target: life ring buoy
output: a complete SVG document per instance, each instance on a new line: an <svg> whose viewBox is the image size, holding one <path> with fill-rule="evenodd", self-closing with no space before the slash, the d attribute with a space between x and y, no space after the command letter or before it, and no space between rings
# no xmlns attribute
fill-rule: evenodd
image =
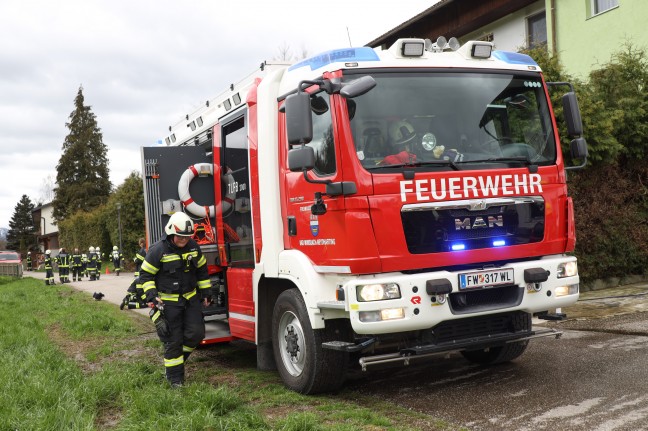
<svg viewBox="0 0 648 431"><path fill-rule="evenodd" d="M209 212L209 217L214 217L215 213L215 208L213 204L208 207L197 204L192 198L189 191L189 186L192 180L200 174L205 174L214 175L214 166L210 163L199 163L188 167L182 175L178 184L178 194L181 201L187 210L194 215L201 217L207 217L207 207ZM226 174L221 178L222 182L222 186L226 192L225 197L222 199L221 208L223 215L228 214L233 209L236 192L233 187L228 186L234 183L234 180L231 169L227 168Z"/></svg>
<svg viewBox="0 0 648 431"><path fill-rule="evenodd" d="M189 186L191 181L200 174L204 174L206 173L213 176L213 165L210 163L198 163L187 168L180 178L178 185L178 192L180 200L188 211L197 216L202 217L207 217L207 207L199 205L193 200L189 192ZM213 217L215 212L214 205L208 207L210 217Z"/></svg>

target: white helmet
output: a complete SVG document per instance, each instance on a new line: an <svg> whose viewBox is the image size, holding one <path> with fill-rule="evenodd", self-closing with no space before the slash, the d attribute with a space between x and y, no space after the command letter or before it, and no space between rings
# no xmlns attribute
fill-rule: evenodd
<svg viewBox="0 0 648 431"><path fill-rule="evenodd" d="M118 250L118 248L115 244L115 246L113 246L113 250L116 251Z"/></svg>
<svg viewBox="0 0 648 431"><path fill-rule="evenodd" d="M29 252L26 254L31 255L31 251L27 251Z"/></svg>
<svg viewBox="0 0 648 431"><path fill-rule="evenodd" d="M92 253L96 252L95 251L95 248L92 246L89 247L89 252Z"/></svg>
<svg viewBox="0 0 648 431"><path fill-rule="evenodd" d="M408 122L404 120L393 122L389 127L389 135L394 145L402 145L410 142L416 137L416 133L414 127Z"/></svg>
<svg viewBox="0 0 648 431"><path fill-rule="evenodd" d="M193 229L193 221L183 212L177 212L170 216L169 220L165 226L165 232L167 235L192 236L194 232Z"/></svg>
<svg viewBox="0 0 648 431"><path fill-rule="evenodd" d="M45 252L46 255L50 255L51 253L51 252L48 248Z"/></svg>
<svg viewBox="0 0 648 431"><path fill-rule="evenodd" d="M95 249L95 253L96 251L97 253L100 252L100 249L98 245Z"/></svg>

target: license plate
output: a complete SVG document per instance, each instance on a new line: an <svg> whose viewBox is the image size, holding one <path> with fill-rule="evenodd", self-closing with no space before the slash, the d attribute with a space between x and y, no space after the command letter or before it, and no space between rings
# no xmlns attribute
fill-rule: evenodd
<svg viewBox="0 0 648 431"><path fill-rule="evenodd" d="M483 271L459 274L459 285L460 289L474 289L514 283L513 282L514 271L511 267L507 269L503 269Z"/></svg>

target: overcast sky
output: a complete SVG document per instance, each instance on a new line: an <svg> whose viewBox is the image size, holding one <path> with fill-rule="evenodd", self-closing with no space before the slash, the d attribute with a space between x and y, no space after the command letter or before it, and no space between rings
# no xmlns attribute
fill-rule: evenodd
<svg viewBox="0 0 648 431"><path fill-rule="evenodd" d="M16 205L24 193L36 202L44 197L44 184L55 175L63 141L68 132L66 126L79 86L83 86L85 100L96 116L108 149L110 179L117 187L134 170L140 171L139 146L153 145L166 136L169 126L254 70L261 62L278 57L280 46L288 46L296 54L304 50L310 55L340 47L363 45L431 6L438 0L406 0L398 2L383 0L331 0L324 2L308 0L129 0L2 0L0 4L0 227L8 227Z"/></svg>

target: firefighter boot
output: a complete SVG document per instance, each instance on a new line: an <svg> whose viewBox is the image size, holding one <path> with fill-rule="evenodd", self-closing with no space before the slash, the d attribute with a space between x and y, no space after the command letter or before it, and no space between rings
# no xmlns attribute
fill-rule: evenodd
<svg viewBox="0 0 648 431"><path fill-rule="evenodd" d="M184 363L182 364L170 367L166 367L166 378L172 388L178 388L184 386Z"/></svg>

